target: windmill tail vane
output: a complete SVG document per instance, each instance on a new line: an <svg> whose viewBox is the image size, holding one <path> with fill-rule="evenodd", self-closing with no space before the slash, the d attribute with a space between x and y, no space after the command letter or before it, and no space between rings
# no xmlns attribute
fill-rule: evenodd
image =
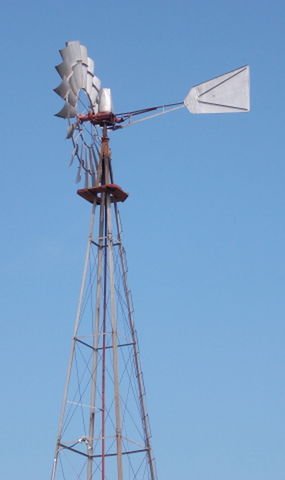
<svg viewBox="0 0 285 480"><path fill-rule="evenodd" d="M77 163L76 183L83 181L83 186L77 192L79 196L92 206L84 266L74 327L52 469L51 480L158 480L152 447L151 434L146 404L145 391L131 294L128 284L127 266L118 206L128 198L128 194L114 182L108 131L115 130L186 107L192 113L233 113L249 111L249 66L242 67L192 87L183 101L154 106L121 113L115 113L110 88L101 88L101 80L94 74L95 64L88 56L86 47L78 41L69 41L60 52L62 62L55 67L62 81L55 91L64 101L64 107L55 115L68 121L67 138L71 140L73 148L69 164Z"/></svg>

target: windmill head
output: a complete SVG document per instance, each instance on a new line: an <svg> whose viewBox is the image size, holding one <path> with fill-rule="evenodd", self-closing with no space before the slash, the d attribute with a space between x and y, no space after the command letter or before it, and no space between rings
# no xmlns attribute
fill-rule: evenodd
<svg viewBox="0 0 285 480"><path fill-rule="evenodd" d="M64 107L55 115L62 118L77 118L77 125L87 121L95 125L104 126L113 129L121 128L177 109L185 107L192 113L229 113L248 112L250 108L249 101L249 66L242 67L192 87L183 102L156 106L119 114L115 114L112 101L111 90L106 88L101 88L101 80L94 75L94 61L87 56L87 49L77 41L66 42L66 47L59 51L63 62L55 67L62 80L59 86L53 90L65 101ZM85 91L89 101L89 106L83 114L78 107L79 101L79 95L81 90ZM144 115L140 120L133 120L133 116ZM158 110L157 114L147 115L151 112Z"/></svg>
<svg viewBox="0 0 285 480"><path fill-rule="evenodd" d="M176 103L155 106L122 113L115 113L112 100L111 90L107 88L101 88L101 80L94 74L95 66L94 62L87 54L87 48L78 41L69 41L63 49L59 51L63 62L55 67L61 79L60 85L53 90L64 100L64 106L55 116L70 120L66 136L73 142L73 151L69 165L77 158L78 169L76 177L76 183L80 182L83 176L87 188L91 177L93 185L100 158L100 150L102 137L98 130L98 126L103 128L103 136L107 137L107 130L115 130L186 107L192 113L236 113L249 111L249 67L245 66L232 71L192 87L184 100ZM72 124L70 118L76 118ZM85 91L85 95L80 93Z"/></svg>

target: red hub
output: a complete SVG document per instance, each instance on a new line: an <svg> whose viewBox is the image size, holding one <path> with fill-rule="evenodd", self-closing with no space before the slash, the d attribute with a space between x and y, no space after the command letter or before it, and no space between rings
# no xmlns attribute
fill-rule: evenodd
<svg viewBox="0 0 285 480"><path fill-rule="evenodd" d="M91 112L87 114L80 114L77 116L80 122L82 123L88 121L94 125L104 126L105 125L112 127L119 123L121 123L125 120L123 118L117 117L111 112L101 112L96 114Z"/></svg>

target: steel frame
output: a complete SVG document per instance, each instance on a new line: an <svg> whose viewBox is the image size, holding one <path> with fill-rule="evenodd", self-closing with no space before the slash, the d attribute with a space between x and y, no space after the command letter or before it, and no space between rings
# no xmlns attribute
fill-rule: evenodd
<svg viewBox="0 0 285 480"><path fill-rule="evenodd" d="M97 197L95 197L92 207L85 260L72 341L57 437L51 480L56 480L57 474L59 457L64 449L87 458L87 480L94 480L94 459L101 459L101 480L106 480L106 458L115 456L117 460L117 480L124 480L122 456L146 452L149 471L148 480L157 480L157 478L151 443L151 437L145 400L145 393L136 332L133 316L133 309L127 279L127 270L125 252L122 241L122 235L117 203L111 203L111 192L107 189L102 189L99 206ZM92 379L90 391L88 438L81 438L71 445L64 442L62 438L67 405L71 403L68 398L71 376L74 365L75 351L78 343L90 349L92 354ZM125 347L133 348L133 357L138 393L138 397L144 445L140 445L134 441L140 448L132 450L124 450L122 439L122 419L120 393L118 350ZM78 331L82 309L92 248L97 248L96 295L96 306L94 323L93 340L92 345L78 337ZM118 343L114 270L114 247L119 249L119 260L121 265L123 288L127 309L127 314L130 332L130 341L126 343ZM112 351L113 385L113 396L115 415L115 427L116 453L106 451L106 400L105 396L106 372L106 356L108 349ZM113 177L107 125L103 125L100 161L95 186L113 184ZM95 417L96 411L101 417L100 453L95 448ZM111 334L112 342L111 346L106 344L107 333L106 328L107 303L107 295L109 295L109 306L112 330ZM96 392L99 374L101 390L101 404L96 406ZM97 208L99 210L98 221L98 238L94 241L94 232ZM86 452L73 447L79 443L86 443ZM112 222L112 212L116 231L116 241L114 241ZM99 345L100 317L102 322L101 345ZM99 351L101 356L101 371L98 371L98 357ZM107 290L107 281L109 286L109 294Z"/></svg>

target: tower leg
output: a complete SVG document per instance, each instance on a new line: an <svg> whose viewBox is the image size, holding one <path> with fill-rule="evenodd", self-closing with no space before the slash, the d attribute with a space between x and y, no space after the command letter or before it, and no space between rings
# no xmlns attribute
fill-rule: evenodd
<svg viewBox="0 0 285 480"><path fill-rule="evenodd" d="M108 261L109 266L110 288L111 317L112 333L113 364L114 380L114 399L115 405L116 427L117 462L118 470L118 480L122 480L123 476L122 459L122 443L121 420L121 414L119 390L118 356L118 340L117 327L116 310L115 295L114 272L113 247L112 227L111 218L111 208L110 197L108 194L107 199L107 239Z"/></svg>
<svg viewBox="0 0 285 480"><path fill-rule="evenodd" d="M98 356L99 332L99 328L102 288L102 277L103 255L104 246L103 244L104 222L104 211L105 207L103 203L100 207L99 234L97 247L98 249L98 256L96 294L96 302L95 321L93 330L92 375L90 403L89 432L89 443L88 447L89 453L87 473L87 480L92 480L93 474L93 465L94 443L95 417L95 407L97 384Z"/></svg>

